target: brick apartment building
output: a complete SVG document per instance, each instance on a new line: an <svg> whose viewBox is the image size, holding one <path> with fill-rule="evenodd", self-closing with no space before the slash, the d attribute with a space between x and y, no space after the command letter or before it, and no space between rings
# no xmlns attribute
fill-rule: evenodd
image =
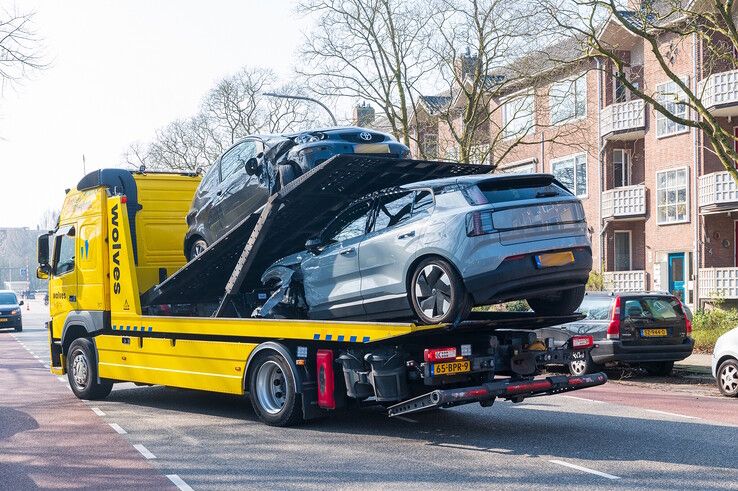
<svg viewBox="0 0 738 491"><path fill-rule="evenodd" d="M732 302L738 300L738 188L711 150L701 131L675 124L629 92L612 74L612 68L596 58L588 63L558 74L553 68L546 83L521 89L493 100L490 109L490 140L495 140L500 131L510 133L511 139L525 131L525 139L501 159L492 154L486 163L495 163L501 172L544 172L553 174L582 199L590 227L595 270L602 271L607 287L617 290L670 290L692 305L720 298ZM673 68L692 88L704 87L703 103L738 137L738 61L708 70L705 62L706 48L695 36L663 38L663 52L668 52ZM601 31L602 40L616 45L630 61L629 78L648 93L675 92L674 85L661 69L648 47L612 19ZM452 159L457 154L434 114L454 99L445 94L421 98L413 153ZM689 110L666 99L674 111Z"/></svg>

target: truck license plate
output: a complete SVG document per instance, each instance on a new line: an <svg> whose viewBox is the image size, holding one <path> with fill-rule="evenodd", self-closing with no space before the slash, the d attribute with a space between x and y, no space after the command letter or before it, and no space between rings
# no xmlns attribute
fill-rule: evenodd
<svg viewBox="0 0 738 491"><path fill-rule="evenodd" d="M470 372L470 361L460 361L458 362L436 363L431 365L431 375L451 375L461 373Z"/></svg>
<svg viewBox="0 0 738 491"><path fill-rule="evenodd" d="M549 253L537 255L535 258L538 268L543 268L561 266L574 263L575 259L572 251L565 251L563 252Z"/></svg>
<svg viewBox="0 0 738 491"><path fill-rule="evenodd" d="M642 337L663 337L667 336L667 330L665 329L643 329L642 332Z"/></svg>

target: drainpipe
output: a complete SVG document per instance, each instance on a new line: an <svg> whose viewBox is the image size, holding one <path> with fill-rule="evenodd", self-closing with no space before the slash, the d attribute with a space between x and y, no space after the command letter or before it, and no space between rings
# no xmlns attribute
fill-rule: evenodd
<svg viewBox="0 0 738 491"><path fill-rule="evenodd" d="M543 131L541 132L540 149L540 163L541 167L540 171L541 173L545 172L545 132Z"/></svg>
<svg viewBox="0 0 738 491"><path fill-rule="evenodd" d="M601 126L600 122L601 112L603 108L602 95L602 69L601 60L597 57L596 64L598 80L597 87L597 106L598 108L596 121L597 127L597 139L598 149L597 153L598 159L598 178L599 194L597 214L601 229L599 236L599 248L600 249L598 270L602 275L605 269L604 246L604 237L607 227L607 223L603 221L602 212L602 197L604 190L604 178L605 172L603 167L605 164L605 159L603 158L604 146L602 143Z"/></svg>
<svg viewBox="0 0 738 491"><path fill-rule="evenodd" d="M696 309L699 305L699 277L700 249L699 240L701 220L700 220L698 194L698 179L701 174L701 162L700 153L698 150L698 144L700 140L700 135L697 128L692 128L693 138L693 159L694 165L693 190L693 197L692 201L694 210L693 245L693 304ZM698 47L698 39L696 33L692 33L693 47L693 72L692 77L693 83L693 87L697 88L698 62L698 56L701 56L701 51Z"/></svg>

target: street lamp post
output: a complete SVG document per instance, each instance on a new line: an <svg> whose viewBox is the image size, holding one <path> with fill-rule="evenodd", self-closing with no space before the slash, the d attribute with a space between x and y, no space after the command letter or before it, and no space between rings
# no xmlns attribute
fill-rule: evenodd
<svg viewBox="0 0 738 491"><path fill-rule="evenodd" d="M318 100L310 97L293 95L281 94L269 92L263 92L262 95L271 97L289 99L304 100L308 101L313 102L319 105L328 113L332 120L334 126L338 126L337 121L335 117L329 108L324 104Z"/></svg>

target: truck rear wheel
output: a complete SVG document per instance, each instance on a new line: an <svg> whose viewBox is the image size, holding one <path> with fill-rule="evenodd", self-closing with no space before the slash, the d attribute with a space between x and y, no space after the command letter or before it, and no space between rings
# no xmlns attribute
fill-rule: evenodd
<svg viewBox="0 0 738 491"><path fill-rule="evenodd" d="M98 381L98 370L92 340L85 338L80 338L73 341L69 349L67 357L67 372L69 383L74 393L78 398L92 400L105 398L112 390L113 382L105 380Z"/></svg>
<svg viewBox="0 0 738 491"><path fill-rule="evenodd" d="M265 423L272 426L291 426L303 421L303 417L300 394L297 393L294 381L295 377L290 364L284 357L275 352L258 353L252 363L249 380L250 398L253 407L259 418Z"/></svg>

